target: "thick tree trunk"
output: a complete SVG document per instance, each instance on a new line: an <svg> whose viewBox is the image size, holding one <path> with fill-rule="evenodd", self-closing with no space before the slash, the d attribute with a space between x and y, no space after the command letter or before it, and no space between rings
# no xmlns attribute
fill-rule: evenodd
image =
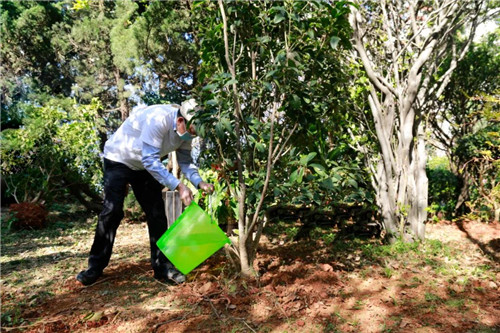
<svg viewBox="0 0 500 333"><path fill-rule="evenodd" d="M381 209L385 227L391 239L395 236L407 238L408 233L419 239L424 239L428 200L428 182L425 169L427 158L425 147L425 112L433 107L432 102L441 95L458 63L463 58L473 39L475 30L479 22L479 13L486 7L487 1L466 2L457 0L435 1L429 4L418 1L409 2L403 7L396 2L382 0L379 6L365 6L366 2L358 1L359 7L353 8L349 20L353 30L353 46L359 57L369 81L369 89L368 100L378 141L380 155L376 179L373 181L378 203ZM459 46L455 33L465 27L467 31L465 44ZM441 66L446 58L452 60L448 68ZM445 73L439 73L445 68ZM439 78L433 83L435 77Z"/></svg>
<svg viewBox="0 0 500 333"><path fill-rule="evenodd" d="M425 147L425 135L422 122L419 126L418 133L412 154L413 156L412 162L410 168L409 180L410 186L407 193L409 205L408 223L413 236L420 240L424 240L425 236L425 223L427 219L428 193L428 181L426 173L426 169L427 155Z"/></svg>
<svg viewBox="0 0 500 333"><path fill-rule="evenodd" d="M381 213L383 221L383 225L387 234L387 237L390 242L394 242L398 238L397 221L394 206L395 199L389 190L390 184L392 180L386 178L386 175L384 163L380 161L377 168L377 184L375 188L376 192L376 196L377 204L381 210Z"/></svg>

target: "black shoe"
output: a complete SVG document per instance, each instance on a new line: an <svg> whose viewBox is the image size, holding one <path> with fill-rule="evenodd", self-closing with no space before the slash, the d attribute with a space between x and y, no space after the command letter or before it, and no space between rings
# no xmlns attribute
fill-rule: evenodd
<svg viewBox="0 0 500 333"><path fill-rule="evenodd" d="M155 270L154 274L154 278L160 281L165 282L173 282L177 284L181 284L185 282L187 280L186 279L185 275L180 272L176 269L176 268L172 267L171 268L167 268L156 270Z"/></svg>
<svg viewBox="0 0 500 333"><path fill-rule="evenodd" d="M102 274L102 271L97 270L89 268L89 269L80 272L76 277L76 279L84 285L86 286L94 284L97 280Z"/></svg>

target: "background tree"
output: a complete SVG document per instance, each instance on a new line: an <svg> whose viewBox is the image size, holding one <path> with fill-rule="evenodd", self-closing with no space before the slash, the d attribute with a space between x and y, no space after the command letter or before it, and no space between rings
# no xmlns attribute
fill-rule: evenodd
<svg viewBox="0 0 500 333"><path fill-rule="evenodd" d="M1 1L0 6L1 49L0 54L2 65L0 79L1 92L0 96L1 108L1 123L2 129L17 127L21 124L24 111L23 110L25 103L31 103L36 100L39 105L48 99L50 95L70 95L73 77L69 66L58 61L58 55L53 46L52 40L55 36L54 27L68 21L69 17L61 10L61 3L21 1Z"/></svg>
<svg viewBox="0 0 500 333"><path fill-rule="evenodd" d="M200 14L191 10L193 1L153 1L141 6L145 8L133 25L134 36L137 41L137 58L141 60L141 65L149 77L158 77L154 87L147 87L144 98L149 102L154 103L161 101L174 102L179 103L185 99L198 84L199 56L199 42L196 29Z"/></svg>
<svg viewBox="0 0 500 333"><path fill-rule="evenodd" d="M378 2L368 1L358 2L358 9L353 11L349 19L354 30L353 44L368 79L368 100L378 145L373 157L377 168L373 184L385 226L392 240L410 234L422 240L425 234L425 222L427 217L428 183L425 168L427 160L426 145L426 111L429 104L441 95L458 63L465 55L471 43L482 13L486 8L487 1L469 1L448 0L439 2L423 1L409 1L402 3L387 1ZM442 66L445 59L451 59L444 71Z"/></svg>
<svg viewBox="0 0 500 333"><path fill-rule="evenodd" d="M2 32L2 129L22 126L25 117L34 107L47 106L46 110L56 107L57 101L64 101L63 97L73 97L78 105L88 105L97 98L103 107L97 108L99 125L104 121L104 126L95 126L99 133L101 151L107 138L128 115L132 106L143 98L149 103L162 102L180 102L195 84L196 71L199 65L194 33L190 25L189 2L154 2L66 0L46 2L2 2L1 28ZM159 86L166 86L160 92ZM59 108L66 108L63 102ZM76 191L75 195L85 195Z"/></svg>
<svg viewBox="0 0 500 333"><path fill-rule="evenodd" d="M136 15L137 5L131 1L110 2L106 1L67 1L66 8L73 21L58 27L57 32L57 38L53 40L55 48L58 52L60 63L68 63L75 75L72 91L78 102L85 104L94 98L99 98L104 107L101 116L111 130L118 126L119 122L127 118L131 108L129 99L131 92L125 86L134 86L133 66L128 63L133 63L135 51L135 45L133 37L126 28ZM107 132L102 132L101 137L101 146L107 140Z"/></svg>
<svg viewBox="0 0 500 333"><path fill-rule="evenodd" d="M474 44L464 58L458 65L451 78L450 82L443 93L442 98L436 100L433 108L441 111L431 113L429 120L433 130L433 135L438 143L438 149L444 151L450 162L451 170L460 181L457 195L451 212L457 213L470 198L470 194L474 191L470 186L477 182L479 177L485 179L486 175L471 174L469 167L473 166L472 158L480 158L477 153L482 150L491 151L483 144L475 148L476 152L470 151L473 135L483 136L490 132L494 132L494 125L498 120L498 100L493 96L500 90L500 48L498 42L498 31L483 37L482 41ZM490 142L495 142L494 137L490 137ZM485 140L479 139L478 143ZM492 153L492 157L497 155Z"/></svg>

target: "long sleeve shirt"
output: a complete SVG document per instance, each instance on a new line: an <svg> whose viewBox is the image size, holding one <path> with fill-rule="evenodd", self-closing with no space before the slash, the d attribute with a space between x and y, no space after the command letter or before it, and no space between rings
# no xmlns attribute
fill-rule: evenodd
<svg viewBox="0 0 500 333"><path fill-rule="evenodd" d="M180 181L164 167L161 161L160 154L160 149L143 142L142 155L142 163L147 171L152 174L154 178L158 180L162 185L166 186L170 189L175 189L178 185ZM181 149L176 151L177 155L177 159L182 172L191 183L196 187L197 187L202 180L198 173L198 169L193 163L190 150Z"/></svg>
<svg viewBox="0 0 500 333"><path fill-rule="evenodd" d="M104 157L110 160L122 163L134 170L146 170L163 185L172 190L176 188L180 181L166 169L160 159L173 151L177 152L178 161L182 172L191 183L197 187L202 180L198 173L198 169L193 163L191 155L191 141L182 141L176 131L176 122L179 105L154 105L137 109L132 113L105 144Z"/></svg>

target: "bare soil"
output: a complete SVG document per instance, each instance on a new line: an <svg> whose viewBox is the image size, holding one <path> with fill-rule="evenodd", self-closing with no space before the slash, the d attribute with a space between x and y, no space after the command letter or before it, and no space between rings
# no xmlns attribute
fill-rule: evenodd
<svg viewBox="0 0 500 333"><path fill-rule="evenodd" d="M375 239L338 241L327 245L320 239L305 238L299 241L292 241L278 235L264 237L255 266L260 275L259 280L249 281L239 279L222 250L188 275L188 281L182 285L167 285L154 280L149 263L149 248L146 224L124 223L120 226L111 262L104 275L95 285L84 287L75 280L75 275L86 266L86 259L93 233L90 220L84 228L68 230L61 228L52 236L38 236L34 231L22 237L2 239L2 277L1 285L2 315L2 332L305 332L500 332L500 278L499 259L500 225L496 223L485 224L473 221L443 222L427 225L428 241L412 251L402 247L388 247L386 253L376 252L380 242Z"/></svg>

